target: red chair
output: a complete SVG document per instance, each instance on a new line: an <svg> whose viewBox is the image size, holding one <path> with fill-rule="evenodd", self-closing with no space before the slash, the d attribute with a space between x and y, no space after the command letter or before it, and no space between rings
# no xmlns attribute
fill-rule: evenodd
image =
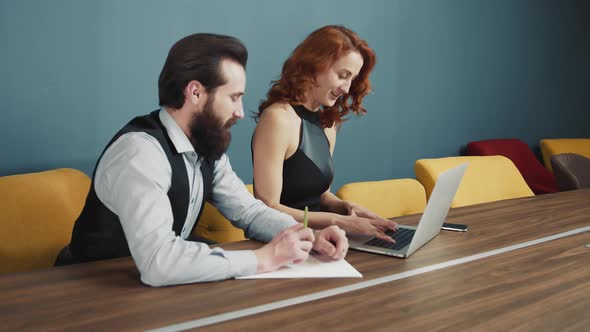
<svg viewBox="0 0 590 332"><path fill-rule="evenodd" d="M478 156L501 155L510 158L522 175L528 185L536 195L557 192L559 191L555 177L552 173L543 166L530 149L526 143L518 139L494 139L490 140L486 140L471 142L467 145L467 155Z"/></svg>

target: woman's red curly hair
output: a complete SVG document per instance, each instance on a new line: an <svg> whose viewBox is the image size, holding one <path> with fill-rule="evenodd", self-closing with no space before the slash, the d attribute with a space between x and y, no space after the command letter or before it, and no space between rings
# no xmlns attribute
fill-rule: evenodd
<svg viewBox="0 0 590 332"><path fill-rule="evenodd" d="M303 104L306 100L304 94L310 87L318 74L327 70L342 56L351 51L358 51L364 60L363 65L358 75L352 82L348 93L343 95L330 107L323 107L321 118L323 127L331 127L335 124L340 125L351 111L358 115L367 113L362 106L362 100L370 91L371 87L369 76L376 63L376 57L374 51L355 33L346 27L335 25L329 25L312 32L302 43L298 45L283 65L282 73L280 79L272 82L271 87L267 94L267 99L262 101L258 109L257 118L261 115L264 109L276 102L282 102L297 105Z"/></svg>

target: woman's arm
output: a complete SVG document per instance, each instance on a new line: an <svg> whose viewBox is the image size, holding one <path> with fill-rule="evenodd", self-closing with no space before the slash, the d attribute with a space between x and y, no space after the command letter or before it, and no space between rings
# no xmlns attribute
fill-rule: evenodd
<svg viewBox="0 0 590 332"><path fill-rule="evenodd" d="M298 145L300 120L287 105L274 104L265 110L260 118L253 137L253 161L255 196L270 207L290 215L299 222L303 221L304 212L284 205L279 202L282 189L282 176L284 160L294 154ZM383 233L383 229L388 227L391 222L375 221L363 217L326 212L310 212L307 219L311 228L321 229L335 224L348 232L373 235L392 240ZM380 224L375 227L374 223Z"/></svg>
<svg viewBox="0 0 590 332"><path fill-rule="evenodd" d="M323 211L327 211L338 214L343 215L348 215L349 209L349 203L339 198L335 195L329 189L321 195L320 200L320 206Z"/></svg>
<svg viewBox="0 0 590 332"><path fill-rule="evenodd" d="M283 164L286 159L295 153L298 145L300 120L287 105L273 104L263 112L256 127L252 141L255 197L261 200L270 207L290 215L299 222L303 221L303 211L280 204L280 198L282 190L282 180ZM333 213L311 212L308 216L309 225L314 228L319 229L332 225L339 225L336 217Z"/></svg>
<svg viewBox="0 0 590 332"><path fill-rule="evenodd" d="M330 188L325 192L324 192L320 198L320 205L322 210L344 215L368 218L373 225L383 230L392 229L397 229L397 223L388 220L355 203L342 200L331 192ZM325 128L325 133L330 145L330 153L333 154L335 148L337 129L336 124L330 128Z"/></svg>

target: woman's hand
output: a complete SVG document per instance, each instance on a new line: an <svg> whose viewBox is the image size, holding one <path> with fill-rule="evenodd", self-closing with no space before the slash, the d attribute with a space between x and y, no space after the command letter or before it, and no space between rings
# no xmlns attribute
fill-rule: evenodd
<svg viewBox="0 0 590 332"><path fill-rule="evenodd" d="M355 203L347 202L347 212L348 216L341 218L336 224L343 228L346 232L360 234L375 236L390 242L396 242L384 233L388 230L397 231L397 223L381 217L367 209Z"/></svg>

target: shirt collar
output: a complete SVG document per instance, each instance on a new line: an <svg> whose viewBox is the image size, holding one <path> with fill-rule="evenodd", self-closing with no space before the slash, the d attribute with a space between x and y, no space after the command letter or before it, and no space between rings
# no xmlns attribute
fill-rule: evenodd
<svg viewBox="0 0 590 332"><path fill-rule="evenodd" d="M159 118L163 125L166 129L167 133L171 140L174 146L178 153L188 153L195 152L194 148L191 143L189 139L181 128L178 124L164 108L162 108L159 113Z"/></svg>

